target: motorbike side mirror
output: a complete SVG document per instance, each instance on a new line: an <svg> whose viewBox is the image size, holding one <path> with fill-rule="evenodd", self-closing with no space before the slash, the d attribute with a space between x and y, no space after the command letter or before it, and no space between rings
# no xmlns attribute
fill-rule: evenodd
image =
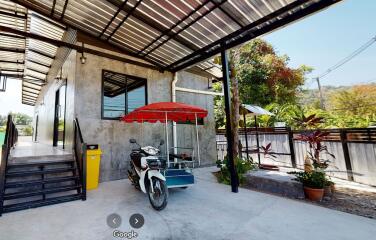
<svg viewBox="0 0 376 240"><path fill-rule="evenodd" d="M164 145L165 141L164 143L164 140L161 140L160 142L160 146Z"/></svg>
<svg viewBox="0 0 376 240"><path fill-rule="evenodd" d="M137 143L136 139L133 139L133 138L129 140L129 142L135 144L133 143Z"/></svg>

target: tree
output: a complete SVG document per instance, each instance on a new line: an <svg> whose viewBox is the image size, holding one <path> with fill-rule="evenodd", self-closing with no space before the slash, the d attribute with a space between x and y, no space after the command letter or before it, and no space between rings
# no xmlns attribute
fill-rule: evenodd
<svg viewBox="0 0 376 240"><path fill-rule="evenodd" d="M342 90L332 93L329 97L330 100L329 105L329 109L345 115L349 115L368 116L376 113L376 102L375 98L376 94L376 84L372 84L370 85L356 85L349 89Z"/></svg>
<svg viewBox="0 0 376 240"><path fill-rule="evenodd" d="M29 115L22 113L11 113L13 120L16 125L28 125L32 123L32 117L29 116Z"/></svg>
<svg viewBox="0 0 376 240"><path fill-rule="evenodd" d="M296 104L298 95L305 80L305 74L312 70L312 69L304 65L296 69L288 67L289 58L285 55L279 56L274 49L272 45L261 39L256 39L240 47L229 51L229 62L231 74L231 89L233 100L233 108L239 103L244 103L255 104L264 107L272 103L280 105L289 104ZM215 97L215 111L216 125L218 128L224 126L224 109L223 98ZM239 116L235 111L233 114L235 120L233 124L238 124ZM214 88L219 91L221 89L217 84Z"/></svg>
<svg viewBox="0 0 376 240"><path fill-rule="evenodd" d="M7 122L7 116L0 115L0 127L3 126L5 126Z"/></svg>
<svg viewBox="0 0 376 240"><path fill-rule="evenodd" d="M242 102L265 106L271 103L285 104L286 103L297 103L297 96L305 80L305 74L311 71L312 69L303 65L296 69L288 67L289 57L285 55L278 56L272 45L261 39L256 39L244 45L239 49L240 55L237 64L237 69L240 88L239 89L240 98Z"/></svg>

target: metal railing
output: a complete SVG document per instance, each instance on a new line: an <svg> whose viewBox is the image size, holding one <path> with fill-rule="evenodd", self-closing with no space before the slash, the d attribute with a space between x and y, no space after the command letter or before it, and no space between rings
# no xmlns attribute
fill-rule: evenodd
<svg viewBox="0 0 376 240"><path fill-rule="evenodd" d="M3 204L4 200L3 199L5 187L5 178L6 170L8 162L9 155L11 150L14 146L18 140L18 131L16 128L15 124L13 123L12 116L8 114L8 118L6 128L6 132L4 142L2 146L2 149L0 163L0 216L2 215L3 211Z"/></svg>
<svg viewBox="0 0 376 240"><path fill-rule="evenodd" d="M73 152L74 152L80 179L81 185L81 191L82 201L86 200L86 181L87 159L87 145L84 141L82 135L79 123L77 117L74 121L74 131L73 148Z"/></svg>

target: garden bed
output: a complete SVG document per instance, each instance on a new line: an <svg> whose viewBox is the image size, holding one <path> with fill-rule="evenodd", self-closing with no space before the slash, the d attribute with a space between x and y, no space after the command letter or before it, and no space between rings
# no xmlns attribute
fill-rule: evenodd
<svg viewBox="0 0 376 240"><path fill-rule="evenodd" d="M376 193L368 191L356 190L351 188L339 187L337 186L334 194L331 198L325 197L322 201L315 204L329 208L349 213L374 219L376 219Z"/></svg>
<svg viewBox="0 0 376 240"><path fill-rule="evenodd" d="M266 171L259 170L257 171L251 171L245 175L245 182L241 186L241 187L257 191L271 194L307 202L313 204L332 209L374 219L376 219L376 188L374 191L366 190L372 188L365 185L364 190L362 188L356 189L352 187L346 187L346 184L344 180L339 180L334 194L330 197L326 197L320 202L313 202L303 198L301 196L296 190L297 185L294 185L293 182L286 180L287 176L284 172ZM220 177L220 172L212 172L218 178ZM287 186L282 187L283 184L287 184ZM300 184L297 181L296 184ZM332 179L336 182L337 180Z"/></svg>

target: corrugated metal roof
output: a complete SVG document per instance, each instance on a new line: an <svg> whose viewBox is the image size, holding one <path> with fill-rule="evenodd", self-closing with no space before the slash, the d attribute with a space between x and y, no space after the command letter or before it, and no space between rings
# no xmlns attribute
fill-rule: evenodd
<svg viewBox="0 0 376 240"><path fill-rule="evenodd" d="M167 70L175 70L183 66L188 61L181 61L191 54L198 54L198 51L235 33L240 36L254 24L254 30L260 29L279 21L283 21L286 17L299 14L299 18L341 0L189 0L166 0L162 1L150 0L60 0L53 1L49 0L17 0L14 1L81 30L91 35L120 47L127 51ZM211 57L209 51L202 55L209 54L207 57ZM312 7L312 11L303 11Z"/></svg>
<svg viewBox="0 0 376 240"><path fill-rule="evenodd" d="M0 32L0 70L1 74L10 77L22 79L22 103L30 105L34 105L42 87L46 82L46 77L49 71L57 51L57 47L48 43L3 32ZM46 18L19 5L9 1L0 0L0 25L13 28L18 30L41 35L54 39L61 40L65 30L65 26Z"/></svg>
<svg viewBox="0 0 376 240"><path fill-rule="evenodd" d="M242 104L241 107L246 110L248 114L255 115L274 115L274 114L261 107L256 105L246 104Z"/></svg>
<svg viewBox="0 0 376 240"><path fill-rule="evenodd" d="M80 0L18 0L8 1L0 0L0 23L10 27L31 32L56 39L61 39L64 27L56 22L75 28L125 51L130 55L148 61L163 70L177 71L193 65L214 75L220 75L220 69L212 63L204 61L218 53L223 49L227 49L292 22L329 6L342 0L188 0ZM34 40L21 38L16 41L8 41L2 35L1 40L7 48L13 48L20 51L14 51L11 56L14 61L22 61L21 56L26 46L25 74L44 79L46 68L38 67L28 62L36 60L47 67L51 63L57 47ZM26 8L40 14L38 18L29 14L25 20ZM0 59L4 53L0 47ZM56 21L48 20L45 16Z"/></svg>

